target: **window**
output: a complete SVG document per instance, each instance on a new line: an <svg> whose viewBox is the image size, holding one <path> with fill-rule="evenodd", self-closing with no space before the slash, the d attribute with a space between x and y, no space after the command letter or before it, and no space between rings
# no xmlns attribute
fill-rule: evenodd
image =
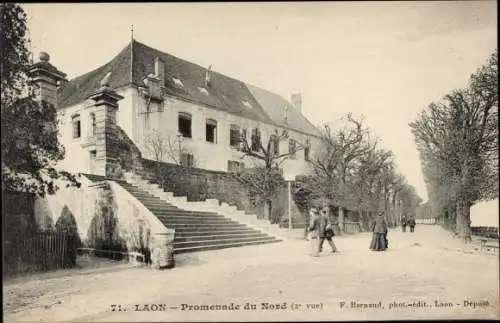
<svg viewBox="0 0 500 323"><path fill-rule="evenodd" d="M244 170L244 163L236 161L233 161L229 160L228 163L228 171L234 173L241 171L243 168Z"/></svg>
<svg viewBox="0 0 500 323"><path fill-rule="evenodd" d="M306 144L304 148L304 159L305 161L309 161L310 155L309 157L310 153L310 143L308 139L306 142Z"/></svg>
<svg viewBox="0 0 500 323"><path fill-rule="evenodd" d="M241 134L239 126L232 124L230 126L230 132L229 136L230 144L231 147L238 147L241 141Z"/></svg>
<svg viewBox="0 0 500 323"><path fill-rule="evenodd" d="M177 78L174 77L172 78L175 84L176 85L180 87L184 87L184 86L181 80Z"/></svg>
<svg viewBox="0 0 500 323"><path fill-rule="evenodd" d="M206 88L200 87L198 87L198 90L202 93L207 94L205 95L209 95L208 90L207 92Z"/></svg>
<svg viewBox="0 0 500 323"><path fill-rule="evenodd" d="M290 139L289 142L289 148L290 158L294 159L296 156L296 143L294 139Z"/></svg>
<svg viewBox="0 0 500 323"><path fill-rule="evenodd" d="M81 136L81 124L80 115L74 115L72 118L73 134L73 138L80 138Z"/></svg>
<svg viewBox="0 0 500 323"><path fill-rule="evenodd" d="M217 143L217 121L212 119L207 119L206 122L206 141L209 142L213 143Z"/></svg>
<svg viewBox="0 0 500 323"><path fill-rule="evenodd" d="M261 143L261 134L259 130L260 129L255 128L252 132L251 145L251 150L254 151L260 151Z"/></svg>
<svg viewBox="0 0 500 323"><path fill-rule="evenodd" d="M90 113L90 131L89 136L91 137L95 137L96 135L96 117L95 113Z"/></svg>
<svg viewBox="0 0 500 323"><path fill-rule="evenodd" d="M280 143L279 138L277 135L271 135L270 139L271 147L271 151L275 156L279 155L279 148Z"/></svg>
<svg viewBox="0 0 500 323"><path fill-rule="evenodd" d="M188 153L182 153L181 156L181 160L180 162L181 166L186 167L193 167L194 163L194 157L192 154Z"/></svg>
<svg viewBox="0 0 500 323"><path fill-rule="evenodd" d="M191 119L191 115L188 113L180 112L178 116L178 130L182 135L183 137L188 138L192 138L191 123L192 125Z"/></svg>

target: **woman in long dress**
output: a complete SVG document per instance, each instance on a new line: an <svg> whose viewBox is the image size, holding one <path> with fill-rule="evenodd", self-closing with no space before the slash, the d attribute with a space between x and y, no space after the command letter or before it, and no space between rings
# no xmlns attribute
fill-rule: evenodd
<svg viewBox="0 0 500 323"><path fill-rule="evenodd" d="M388 229L386 221L383 213L379 213L374 222L372 226L373 235L372 240L370 245L370 249L374 251L383 251L387 249L387 233Z"/></svg>

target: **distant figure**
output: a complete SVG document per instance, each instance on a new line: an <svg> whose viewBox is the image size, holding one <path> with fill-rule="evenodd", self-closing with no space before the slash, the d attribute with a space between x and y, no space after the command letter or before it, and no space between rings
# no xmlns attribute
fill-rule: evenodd
<svg viewBox="0 0 500 323"><path fill-rule="evenodd" d="M387 236L388 228L387 223L384 217L381 211L375 219L372 227L373 235L372 240L369 248L373 251L385 251L387 248Z"/></svg>
<svg viewBox="0 0 500 323"><path fill-rule="evenodd" d="M323 209L320 214L316 213L311 222L309 227L309 231L313 233L313 236L318 236L318 242L317 247L313 256L318 257L320 252L322 252L322 247L325 240L326 239L330 245L333 253L337 252L337 249L332 239L334 235L333 231L332 224L325 209Z"/></svg>
<svg viewBox="0 0 500 323"><path fill-rule="evenodd" d="M309 211L308 217L308 221L305 226L305 230L304 234L305 240L309 241L311 239L316 239L317 237L316 232L313 232L309 231L309 227L312 223L317 215L317 210L313 207L311 207Z"/></svg>
<svg viewBox="0 0 500 323"><path fill-rule="evenodd" d="M412 215L408 221L408 225L410 228L410 232L413 233L415 228L416 222L414 216L413 217Z"/></svg>
<svg viewBox="0 0 500 323"><path fill-rule="evenodd" d="M406 232L407 220L406 216L404 213L401 218L401 220L402 232Z"/></svg>

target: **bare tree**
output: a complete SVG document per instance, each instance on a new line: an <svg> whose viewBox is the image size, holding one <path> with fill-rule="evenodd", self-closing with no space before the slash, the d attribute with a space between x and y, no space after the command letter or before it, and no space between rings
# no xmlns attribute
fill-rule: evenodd
<svg viewBox="0 0 500 323"><path fill-rule="evenodd" d="M278 189L282 187L284 182L281 167L284 161L290 158L294 158L299 151L310 148L309 142L303 143L291 138L287 130L278 131L276 128L266 141L263 139L258 126L252 132L250 139L245 133L241 132L238 139L239 143L239 149L242 153L241 159L252 158L263 163L254 167L242 169L234 174L237 180L245 186L249 190L250 194L264 202L264 214L265 218L270 219L272 212L272 201L276 194ZM280 152L280 143L289 140L289 149L285 152ZM271 219L273 222L278 219Z"/></svg>
<svg viewBox="0 0 500 323"><path fill-rule="evenodd" d="M424 173L434 206L444 204L446 211L452 209L456 216L455 230L465 242L471 242L470 213L470 207L479 200L498 196L498 185L491 181L491 177L498 176L498 136L498 66L496 53L494 53L483 67L471 76L469 86L465 89L456 90L445 96L439 103L432 103L420 114L415 122L410 123L420 154Z"/></svg>
<svg viewBox="0 0 500 323"><path fill-rule="evenodd" d="M166 187L164 182L172 178L174 172L165 170L161 163L169 161L178 166L176 171L186 172L191 168L196 167L197 161L193 152L183 141L181 136L177 136L177 138L173 138L158 131L154 130L147 135L144 144L145 148L157 163L154 171L158 182L162 187Z"/></svg>
<svg viewBox="0 0 500 323"><path fill-rule="evenodd" d="M339 226L343 231L344 219L344 208L348 206L350 197L348 195L349 188L347 184L349 180L348 177L352 176L356 164L356 160L368 152L370 148L366 142L369 135L369 131L363 124L363 118L358 119L353 118L351 114L348 114L341 120L345 122L345 126L334 132L327 124L322 131L322 144L320 152L312 162L315 173L319 178L323 178L325 182L327 190L325 194L330 201L338 205L339 215Z"/></svg>

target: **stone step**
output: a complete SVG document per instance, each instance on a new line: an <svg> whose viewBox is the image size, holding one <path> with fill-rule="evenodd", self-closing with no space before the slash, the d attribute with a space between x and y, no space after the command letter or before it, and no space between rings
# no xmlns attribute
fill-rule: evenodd
<svg viewBox="0 0 500 323"><path fill-rule="evenodd" d="M241 223L223 218L219 219L207 219L199 218L195 219L183 218L170 219L163 217L158 217L158 219L168 227L173 225L180 224L203 225L227 225L231 224L236 225L241 224Z"/></svg>
<svg viewBox="0 0 500 323"><path fill-rule="evenodd" d="M204 251L222 249L237 247L247 246L281 242L283 240L273 239L264 239L252 241L244 242L233 243L207 244L194 247L183 247L175 248L174 251L175 254Z"/></svg>
<svg viewBox="0 0 500 323"><path fill-rule="evenodd" d="M176 212L185 212L186 210L181 209L177 207L168 205L169 204L153 203L141 201L140 199L138 200L145 206L151 209L152 210L162 210Z"/></svg>
<svg viewBox="0 0 500 323"><path fill-rule="evenodd" d="M159 218L172 219L193 219L214 220L220 219L227 220L232 220L232 219L216 214L209 214L207 215L203 214L201 215L196 213L188 214L184 213L180 214L181 213L167 212L157 212L153 213Z"/></svg>
<svg viewBox="0 0 500 323"><path fill-rule="evenodd" d="M175 236L185 237L188 236L206 236L217 235L240 234L246 234L258 232L262 232L257 230L246 227L243 228L233 229L216 228L211 230L206 228L198 228L193 230L192 228L180 228L176 229Z"/></svg>
<svg viewBox="0 0 500 323"><path fill-rule="evenodd" d="M158 216L189 216L194 217L192 216L203 217L212 217L217 216L222 217L222 215L218 215L217 213L213 212L196 211L192 211L180 209L167 209L159 207L149 207L148 205L144 204L144 206L150 210L153 213Z"/></svg>
<svg viewBox="0 0 500 323"><path fill-rule="evenodd" d="M209 244L214 244L243 243L247 242L266 241L274 241L275 239L271 237L267 236L268 237L249 237L245 238L241 237L237 237L219 238L221 239L207 241L207 240L190 241L182 242L176 242L174 239L174 249L180 249L190 247L192 248L202 246Z"/></svg>
<svg viewBox="0 0 500 323"><path fill-rule="evenodd" d="M185 235L187 236L176 235L176 236L174 241L178 242L199 241L208 241L221 239L222 240L232 238L251 238L270 237L266 234L261 232L254 232L236 233L232 232L229 234L221 234L199 235Z"/></svg>
<svg viewBox="0 0 500 323"><path fill-rule="evenodd" d="M178 229L188 228L197 229L204 228L208 230L212 229L216 229L220 228L225 229L236 229L244 227L246 227L245 225L237 223L206 223L208 224L202 223L184 223L180 224L174 223L173 223L165 225L169 228Z"/></svg>

